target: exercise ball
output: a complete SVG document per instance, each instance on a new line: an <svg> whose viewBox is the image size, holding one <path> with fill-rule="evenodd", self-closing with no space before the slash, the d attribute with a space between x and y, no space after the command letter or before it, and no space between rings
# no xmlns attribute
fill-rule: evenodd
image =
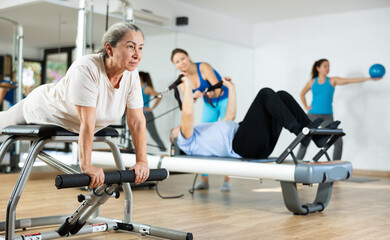
<svg viewBox="0 0 390 240"><path fill-rule="evenodd" d="M383 65L379 64L375 64L371 66L369 70L369 75L370 73L371 78L382 78L385 74L385 67Z"/></svg>

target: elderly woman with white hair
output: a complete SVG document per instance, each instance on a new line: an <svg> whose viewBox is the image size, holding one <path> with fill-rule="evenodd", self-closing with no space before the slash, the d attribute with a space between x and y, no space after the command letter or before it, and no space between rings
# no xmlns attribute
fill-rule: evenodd
<svg viewBox="0 0 390 240"><path fill-rule="evenodd" d="M22 124L53 124L79 134L78 146L81 171L91 177L90 187L96 187L104 184L104 174L102 169L91 165L91 156L94 133L119 120L126 110L127 122L133 138L136 152L136 163L133 167L136 176L135 183L145 182L149 174L149 170L146 155L146 135L145 118L143 112L143 103L142 94L137 66L142 58L142 51L144 44L144 36L138 27L129 23L117 23L110 27L102 39L103 47L98 53L84 56L73 63L62 80L56 83L42 85L34 90L23 100L8 110L0 113L0 130L9 125Z"/></svg>

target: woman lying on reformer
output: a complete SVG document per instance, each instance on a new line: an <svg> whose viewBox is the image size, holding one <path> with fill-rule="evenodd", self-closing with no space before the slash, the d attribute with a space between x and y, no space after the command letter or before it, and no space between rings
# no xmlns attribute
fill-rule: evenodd
<svg viewBox="0 0 390 240"><path fill-rule="evenodd" d="M242 122L238 123L234 122L236 114L236 97L235 86L231 79L226 77L222 78L223 83L229 90L228 104L223 121L194 125L194 103L192 93L192 81L184 74L182 81L184 86L181 125L172 129L170 139L172 143L176 141L179 148L188 155L220 157L263 159L269 157L273 150L277 142L283 128L285 128L297 136L304 127L313 128L318 128L324 119L318 118L312 122L304 111L290 94L285 91L280 91L276 92L269 88L264 88L259 91L246 114ZM331 136L312 136L313 140L318 147L323 147ZM336 121L325 127L331 129L336 129L340 122ZM307 137L304 141L309 142L311 137ZM204 183L207 187L209 183Z"/></svg>

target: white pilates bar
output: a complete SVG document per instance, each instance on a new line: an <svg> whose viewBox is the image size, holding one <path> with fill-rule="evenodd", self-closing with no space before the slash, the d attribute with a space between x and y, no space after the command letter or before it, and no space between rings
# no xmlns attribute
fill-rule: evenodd
<svg viewBox="0 0 390 240"><path fill-rule="evenodd" d="M237 160L223 160L189 157L183 157L177 156L173 157L167 156L160 156L148 155L147 157L149 164L149 168L154 169L159 168L165 168L170 171L193 173L200 173L218 175L224 175L241 177L278 180L287 181L294 181L295 165L293 164L259 163L249 162ZM97 164L103 166L114 166L114 161L111 153L107 152L100 152L94 151L92 154L92 158L93 164ZM122 157L126 167L130 167L135 164L135 154L122 153Z"/></svg>

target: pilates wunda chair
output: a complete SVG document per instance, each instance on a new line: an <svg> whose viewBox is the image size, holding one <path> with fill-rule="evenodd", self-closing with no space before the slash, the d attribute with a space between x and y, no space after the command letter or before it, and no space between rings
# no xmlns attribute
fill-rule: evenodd
<svg viewBox="0 0 390 240"><path fill-rule="evenodd" d="M192 233L184 232L142 224L132 222L132 209L133 205L131 188L129 183L134 181L134 171L126 170L124 166L119 148L111 139L118 136L118 132L112 128L105 128L95 134L94 138L94 142L105 142L110 148L118 170L113 172L105 172L105 183L92 191L87 196L79 195L78 201L82 203L72 215L62 215L23 219L16 220L16 209L17 205L32 169L34 163L37 158L66 174L64 175L58 175L55 180L55 184L57 188L77 187L89 185L90 177L84 174L80 174L75 170L45 153L41 151L47 142L78 142L78 135L56 126L50 125L16 125L6 127L2 130L2 134L6 135L10 135L0 147L0 164L8 149L14 142L23 140L32 142L29 152L8 204L7 211L6 222L0 222L0 231L5 231L5 237L0 236L0 239L12 240L16 239L25 240L33 240L50 239L69 236L74 234L95 233L109 230L134 232L146 235L170 239L193 239ZM118 185L122 187L124 196L124 220L111 219L99 216L99 207L104 203L112 196L118 198L119 194L117 190ZM21 229L49 225L62 224L57 230L15 236L15 229ZM152 181L163 180L169 176L169 172L165 169L151 169L148 181Z"/></svg>

